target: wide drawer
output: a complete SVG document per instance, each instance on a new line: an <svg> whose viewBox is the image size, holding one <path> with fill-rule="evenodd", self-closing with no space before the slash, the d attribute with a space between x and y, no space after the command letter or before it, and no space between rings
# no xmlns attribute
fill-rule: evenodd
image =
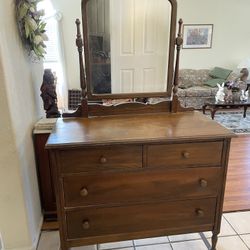
<svg viewBox="0 0 250 250"><path fill-rule="evenodd" d="M84 209L77 211L72 211L66 212L67 228L67 238L72 239L86 237L105 235L137 232L158 230L165 229L166 233L176 229L183 230L192 228L194 229L200 226L211 225L211 229L214 222L215 209L216 205L216 199L209 198L211 199L206 199L174 202L156 202L149 204L143 204L118 207L94 208Z"/></svg>
<svg viewBox="0 0 250 250"><path fill-rule="evenodd" d="M60 151L60 157L61 173L74 173L88 171L92 171L109 169L116 168L142 168L142 146L131 146L113 146L109 147L105 146L101 147L87 148L67 150Z"/></svg>
<svg viewBox="0 0 250 250"><path fill-rule="evenodd" d="M222 157L223 144L222 140L217 142L212 142L190 143L177 144L155 145L149 145L147 148L147 167L153 168L162 167L174 167L179 166L183 167L194 166L209 166L209 165L213 166L217 166L221 165Z"/></svg>
<svg viewBox="0 0 250 250"><path fill-rule="evenodd" d="M93 205L104 204L114 204L128 202L147 201L152 200L163 199L167 200L174 199L185 199L187 198L216 196L218 192L219 183L221 183L221 168L211 167L206 168L191 168L171 170L146 170L137 172L119 173L109 173L94 175L67 176L63 178L64 191L65 197L65 206L68 207Z"/></svg>

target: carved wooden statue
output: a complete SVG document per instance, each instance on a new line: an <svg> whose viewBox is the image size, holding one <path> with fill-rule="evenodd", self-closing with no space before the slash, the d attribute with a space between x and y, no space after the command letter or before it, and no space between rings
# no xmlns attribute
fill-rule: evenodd
<svg viewBox="0 0 250 250"><path fill-rule="evenodd" d="M43 77L43 82L40 89L42 93L41 93L40 97L41 95L44 104L44 108L46 112L46 117L49 118L54 118L61 117L61 115L59 111L58 110L57 101L57 97L55 85L55 78L51 70L52 69L45 69Z"/></svg>

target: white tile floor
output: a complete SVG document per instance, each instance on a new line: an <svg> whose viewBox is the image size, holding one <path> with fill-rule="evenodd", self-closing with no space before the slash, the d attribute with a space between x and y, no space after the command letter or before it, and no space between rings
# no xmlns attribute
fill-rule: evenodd
<svg viewBox="0 0 250 250"><path fill-rule="evenodd" d="M135 240L111 243L73 248L70 250L141 250L206 250L208 249L206 245L201 238L200 234L187 234L185 235L167 236L163 237ZM238 212L234 213L228 213L223 215L221 230L217 246L217 250L250 250L250 212ZM49 232L42 232L37 250L59 250L59 235L57 231L53 231ZM209 243L211 243L211 233L206 231L205 235Z"/></svg>

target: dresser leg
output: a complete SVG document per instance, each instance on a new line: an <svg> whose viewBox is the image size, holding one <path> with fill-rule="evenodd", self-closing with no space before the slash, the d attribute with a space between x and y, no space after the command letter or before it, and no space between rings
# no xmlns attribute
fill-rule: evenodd
<svg viewBox="0 0 250 250"><path fill-rule="evenodd" d="M214 232L213 231L212 241L212 245L211 250L216 250L216 246L218 239L218 233Z"/></svg>
<svg viewBox="0 0 250 250"><path fill-rule="evenodd" d="M60 250L67 250L70 249L61 245L60 248Z"/></svg>
<svg viewBox="0 0 250 250"><path fill-rule="evenodd" d="M69 250L68 246L67 248L67 243L66 245L63 241L59 242L62 243L60 245L60 249L58 250Z"/></svg>

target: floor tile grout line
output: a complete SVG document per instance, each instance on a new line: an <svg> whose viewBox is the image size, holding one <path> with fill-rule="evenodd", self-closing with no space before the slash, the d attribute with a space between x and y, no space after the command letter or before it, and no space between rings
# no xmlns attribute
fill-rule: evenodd
<svg viewBox="0 0 250 250"><path fill-rule="evenodd" d="M190 239L182 240L170 241L170 243L176 243L185 242L194 241L201 240L201 238L197 238L199 239L196 238L194 239Z"/></svg>
<svg viewBox="0 0 250 250"><path fill-rule="evenodd" d="M135 247L132 242L132 246L126 246L118 247L120 246L115 247L111 248L113 247L109 248L106 248L102 249L98 248L98 250L120 250L121 248L121 250L129 248L131 248L131 247L135 250ZM104 242L103 244L105 244ZM100 243L99 245L101 245ZM133 240L132 241L133 243Z"/></svg>
<svg viewBox="0 0 250 250"><path fill-rule="evenodd" d="M245 243L244 239L242 239L241 235L239 235L239 239L240 237L241 241L243 241L243 242L247 248L248 249L250 249L250 247L247 247L249 246Z"/></svg>
<svg viewBox="0 0 250 250"><path fill-rule="evenodd" d="M132 240L133 248L135 250L136 250L135 242L134 241L136 240Z"/></svg>
<svg viewBox="0 0 250 250"><path fill-rule="evenodd" d="M250 249L244 241L240 236L240 235L235 229L228 219L225 217L224 218L229 224L235 232L240 239L247 248L248 249Z"/></svg>
<svg viewBox="0 0 250 250"><path fill-rule="evenodd" d="M169 245L170 243L171 250L174 250L172 245L170 241Z"/></svg>
<svg viewBox="0 0 250 250"><path fill-rule="evenodd" d="M238 233L228 219L224 216L224 218L228 223L236 234L239 235Z"/></svg>
<svg viewBox="0 0 250 250"><path fill-rule="evenodd" d="M203 242L207 248L209 250L210 250L211 246L209 242L203 232L200 232L199 234Z"/></svg>

